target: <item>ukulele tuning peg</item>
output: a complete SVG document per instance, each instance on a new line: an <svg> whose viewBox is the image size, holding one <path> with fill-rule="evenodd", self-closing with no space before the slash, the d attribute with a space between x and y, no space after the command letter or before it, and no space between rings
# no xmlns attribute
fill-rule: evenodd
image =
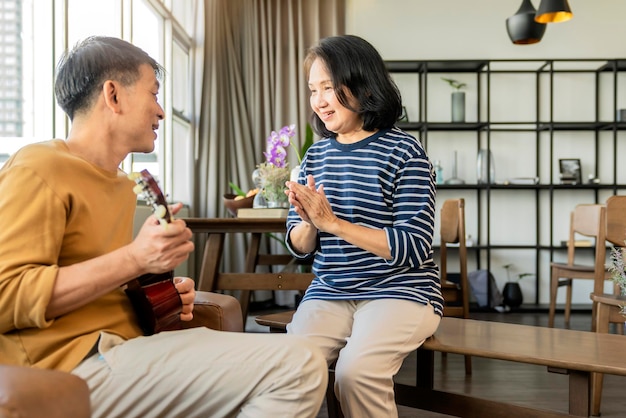
<svg viewBox="0 0 626 418"><path fill-rule="evenodd" d="M130 172L127 177L131 180L133 181L137 181L141 176L141 174L136 172Z"/></svg>
<svg viewBox="0 0 626 418"><path fill-rule="evenodd" d="M167 212L167 208L166 207L162 205L157 205L154 211L155 216L161 220L163 220L164 219Z"/></svg>

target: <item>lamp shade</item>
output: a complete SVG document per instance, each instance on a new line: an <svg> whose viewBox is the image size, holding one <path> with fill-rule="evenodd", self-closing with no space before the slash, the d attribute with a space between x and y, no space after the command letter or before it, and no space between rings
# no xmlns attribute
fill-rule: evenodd
<svg viewBox="0 0 626 418"><path fill-rule="evenodd" d="M517 12L506 20L506 26L508 34L512 42L517 45L532 44L540 42L546 30L546 24L536 22L535 19L536 10L530 0L522 0L522 4Z"/></svg>
<svg viewBox="0 0 626 418"><path fill-rule="evenodd" d="M541 0L541 2L535 16L535 20L540 23L553 23L566 21L572 18L573 14L568 3L568 0Z"/></svg>

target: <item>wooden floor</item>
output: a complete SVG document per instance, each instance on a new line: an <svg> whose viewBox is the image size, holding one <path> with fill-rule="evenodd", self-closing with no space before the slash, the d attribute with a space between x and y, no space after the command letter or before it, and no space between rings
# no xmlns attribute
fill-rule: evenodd
<svg viewBox="0 0 626 418"><path fill-rule="evenodd" d="M568 381L566 376L547 372L546 368L542 367L488 359L473 358L473 375L465 377L463 356L450 354L444 357L438 352L436 355L435 388L496 400L504 401L567 412L568 392ZM626 377L605 376L601 412L601 417L626 417ZM490 313L472 313L472 319L517 323L536 326L547 326L547 312L528 312ZM415 356L409 356L405 361L402 368L396 377L397 382L412 384L415 367ZM591 324L590 312L574 312L572 316L570 328L580 330L590 330ZM400 418L418 417L425 418L438 418L448 416L440 414L398 406ZM263 330L255 327L253 318L249 318L246 329L253 332ZM555 323L557 327L564 327L563 315L557 313ZM328 418L324 404L316 418Z"/></svg>

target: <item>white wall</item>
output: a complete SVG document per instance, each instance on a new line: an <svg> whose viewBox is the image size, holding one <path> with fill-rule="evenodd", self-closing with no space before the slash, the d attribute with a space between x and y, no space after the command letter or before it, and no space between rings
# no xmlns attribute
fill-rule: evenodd
<svg viewBox="0 0 626 418"><path fill-rule="evenodd" d="M521 4L520 0L347 0L346 32L364 37L380 51L384 59L481 59L572 58L599 58L626 57L626 0L568 0L575 17L569 21L548 25L543 39L540 43L531 45L513 45L508 37L505 26L506 18L514 14ZM533 0L534 7L538 7L539 1Z"/></svg>
<svg viewBox="0 0 626 418"><path fill-rule="evenodd" d="M513 45L507 34L505 24L506 18L516 13L522 0L347 0L346 32L361 36L373 44L386 60L478 59L525 59L626 58L626 0L569 0L575 18L569 21L548 25L542 42L532 45ZM513 261L515 274L535 270L533 252L517 251L492 252L492 268L501 289L506 279L506 273L500 266ZM503 212L515 214L517 226L526 229L506 231L512 236L517 237L534 233L534 203L530 204L529 216L524 220L524 211L518 209L529 204L521 195L518 202L510 201L504 202ZM556 216L554 243L567 238L568 213L579 197L570 198L560 194L554 210L564 211L563 216ZM549 259L542 255L540 267L540 303L548 304ZM577 280L574 286L574 303L588 304L592 284ZM408 94L402 80L398 80L409 116L417 111L415 99ZM532 303L535 297L534 279L523 279L522 284L526 303ZM449 108L448 95L440 95L447 101L440 103L429 101L429 115L438 110L447 112ZM460 178L471 178L475 170L473 162L469 160L463 168L463 162L459 163ZM515 170L524 165L510 164L498 167L496 157L496 178L500 180L505 170ZM429 151L431 158L442 160L445 169L448 156L434 155L439 151L429 138ZM468 232L475 236L476 226L472 221L471 208L474 203L467 204L468 216ZM453 197L454 191L445 191L440 198ZM564 303L564 289L560 289L558 303ZM626 96L617 100L621 106L626 105ZM529 173L507 173L512 176L525 176ZM575 120L578 108L573 108L571 117ZM573 86L579 95L583 86ZM541 232L542 245L550 245L542 238L545 234ZM533 0L534 7L538 7L540 0ZM571 152L585 153L580 148ZM498 204L498 199L493 199L491 204ZM582 174L587 177L590 168ZM612 291L607 283L606 290ZM465 156L459 154L459 161ZM502 241L497 236L495 242Z"/></svg>

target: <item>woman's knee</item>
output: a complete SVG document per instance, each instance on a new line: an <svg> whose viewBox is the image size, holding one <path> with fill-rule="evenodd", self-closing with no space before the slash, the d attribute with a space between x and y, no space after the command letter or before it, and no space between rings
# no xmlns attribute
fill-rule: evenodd
<svg viewBox="0 0 626 418"><path fill-rule="evenodd" d="M335 383L341 387L352 387L362 383L370 379L372 370L371 365L361 357L353 358L348 359L340 355L334 367L335 379Z"/></svg>

